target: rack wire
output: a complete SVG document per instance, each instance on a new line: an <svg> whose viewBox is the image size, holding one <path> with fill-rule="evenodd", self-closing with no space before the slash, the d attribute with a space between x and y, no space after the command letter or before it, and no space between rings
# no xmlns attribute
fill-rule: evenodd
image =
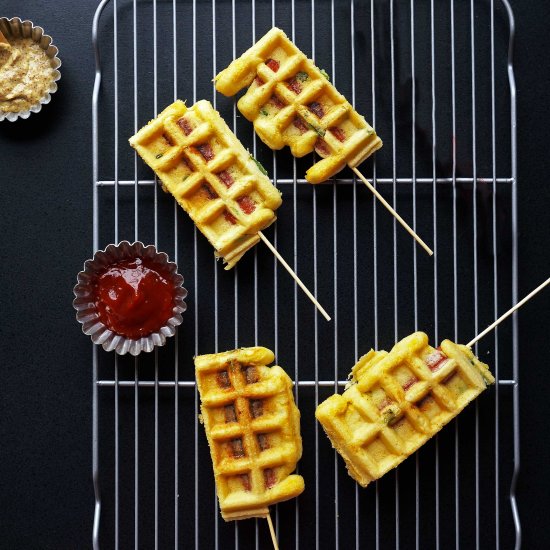
<svg viewBox="0 0 550 550"><path fill-rule="evenodd" d="M447 337L460 342L470 338L517 300L516 127L515 85L512 62L514 19L508 0L362 0L222 1L102 0L92 22L96 72L93 96L93 250L124 239L152 242L178 263L190 293L183 325L167 346L140 358L118 357L93 348L93 414L94 548L269 548L268 528L260 521L224 523L220 520L206 439L197 419L199 403L194 380L192 356L256 343L273 348L278 362L295 380L295 399L301 410L304 455L298 467L307 485L302 497L274 507L275 525L281 548L312 546L318 548L520 548L522 534L514 490L519 470L518 334L516 317L475 346L475 352L490 364L498 382L404 465L363 490L353 482L312 416L317 403L342 387L355 360L372 347L389 349L395 341L418 329L426 331L432 342ZM265 249L255 248L228 274L213 260L211 247L151 176L125 141L173 99L210 99L237 134L267 168L285 198L271 233L274 243L333 316L333 323L325 323ZM386 144L362 169L420 235L433 244L435 258L426 257L349 171L323 186L311 186L301 177L312 158L293 160L288 151L273 153L257 140L250 125L238 116L235 100L217 96L210 79L272 26L278 25L321 66L329 67L334 83L370 121Z"/></svg>

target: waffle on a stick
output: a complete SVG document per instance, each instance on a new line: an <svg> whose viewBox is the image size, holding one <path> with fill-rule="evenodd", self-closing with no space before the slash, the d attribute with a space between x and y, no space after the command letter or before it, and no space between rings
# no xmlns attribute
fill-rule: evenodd
<svg viewBox="0 0 550 550"><path fill-rule="evenodd" d="M400 341L389 352L372 350L361 358L352 370L350 382L343 394L332 395L317 407L316 416L335 448L344 459L349 473L363 488L394 468L424 444L446 424L457 415L489 385L495 381L487 366L474 356L470 348L445 340L437 350L429 345L426 333L416 332Z"/></svg>
<svg viewBox="0 0 550 550"><path fill-rule="evenodd" d="M196 378L201 399L201 413L210 449L222 517L227 521L268 516L268 506L297 496L304 491L304 480L300 475L292 474L302 453L302 445L300 433L300 414L294 402L291 380L280 366L267 367L274 361L274 354L264 347L250 347L215 354L196 356L195 361Z"/></svg>
<svg viewBox="0 0 550 550"><path fill-rule="evenodd" d="M223 258L227 269L232 268L243 255L261 239L257 233L277 220L274 212L282 203L280 194L210 103L204 99L188 108L183 101L178 100L165 109L128 141L160 179L164 190L170 192L214 247L217 256Z"/></svg>
<svg viewBox="0 0 550 550"><path fill-rule="evenodd" d="M281 29L274 27L255 44L216 76L216 90L227 96L234 95L243 88L249 88L238 102L239 111L253 124L258 135L271 148L277 150L288 144L294 156L301 157L315 150L322 158L307 171L306 178L310 183L321 183L347 166L356 167L383 145L375 131L330 82L325 74L297 48Z"/></svg>

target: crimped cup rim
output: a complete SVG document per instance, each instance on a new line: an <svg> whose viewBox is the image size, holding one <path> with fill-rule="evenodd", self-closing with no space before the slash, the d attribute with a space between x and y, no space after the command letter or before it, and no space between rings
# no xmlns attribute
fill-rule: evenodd
<svg viewBox="0 0 550 550"><path fill-rule="evenodd" d="M30 25L31 31L31 36L27 36L38 43L43 50L47 53L51 48L51 54L47 55L53 61L54 77L50 83L50 87L37 104L32 105L29 109L17 112L8 112L0 110L0 122L6 120L13 122L19 119L28 119L32 113L36 113L41 111L43 105L50 103L51 97L58 89L57 83L61 78L60 68L62 64L61 60L58 56L59 50L53 43L52 37L44 32L43 27L36 25L28 19L22 20L18 17L9 18L7 17L0 17L0 30L2 30L2 22L5 22L5 28L9 29L7 35L5 31L6 38L14 38L13 26L17 26L20 30L25 26ZM41 43L44 38L48 45L44 48ZM37 40L33 35L36 30L39 35Z"/></svg>
<svg viewBox="0 0 550 550"><path fill-rule="evenodd" d="M175 336L177 327L183 322L182 313L188 308L184 300L188 293L183 284L184 278L178 271L177 263L170 261L166 253L158 251L154 245L146 245L140 241L131 242L124 240L116 244L112 243L94 253L93 257L85 261L83 268L77 275L77 283L73 289L74 298L73 306L76 311L76 319L82 326L83 333L91 337L93 343L101 346L107 351L114 351L120 355L129 354L136 356L143 352L150 352L157 346L164 346L167 338ZM117 333L110 329L101 321L94 302L91 297L92 291L91 285L96 275L106 267L122 260L138 257L152 259L167 270L172 277L175 293L175 304L172 310L173 314L162 327L150 334L137 339L132 339Z"/></svg>

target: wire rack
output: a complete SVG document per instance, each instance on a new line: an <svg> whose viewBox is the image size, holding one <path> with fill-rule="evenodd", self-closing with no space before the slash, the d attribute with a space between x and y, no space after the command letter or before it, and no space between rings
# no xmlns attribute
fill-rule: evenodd
<svg viewBox="0 0 550 550"><path fill-rule="evenodd" d="M178 263L189 291L188 309L177 335L163 348L137 358L118 357L93 347L93 410L94 548L268 548L270 544L265 521L223 522L219 514L206 439L197 419L198 403L192 356L254 344L270 347L295 382L295 398L301 410L304 454L299 466L307 487L302 497L276 506L272 512L281 548L519 548L522 535L514 491L519 465L517 324L514 318L476 345L476 353L491 366L498 382L402 466L363 490L354 483L313 417L316 404L341 387L356 359L372 347L388 349L397 340L419 328L437 342L446 337L464 343L517 301L516 139L515 88L512 63L513 15L507 0L440 0L177 1L105 0L98 6L93 25L96 71L93 101L93 249L124 239L152 242ZM248 253L231 273L214 261L211 247L128 147L126 139L174 99L210 99L239 137L268 170L285 198L276 223L267 234L334 318L326 323L264 246ZM303 176L312 158L293 160L288 151L270 152L254 135L251 125L237 114L235 100L216 95L211 78L274 25L282 27L298 46L329 72L334 83L373 124L386 145L360 168L436 252L430 259L347 170L323 186L309 186Z"/></svg>

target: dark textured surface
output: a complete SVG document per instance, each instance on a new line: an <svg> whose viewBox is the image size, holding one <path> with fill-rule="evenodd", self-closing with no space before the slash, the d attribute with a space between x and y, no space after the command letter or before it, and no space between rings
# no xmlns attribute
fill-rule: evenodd
<svg viewBox="0 0 550 550"><path fill-rule="evenodd" d="M63 63L60 90L43 112L25 121L0 125L1 232L3 265L0 285L2 390L0 394L1 492L0 548L89 548L94 501L91 480L91 352L88 340L80 334L70 303L75 274L92 250L91 100L93 63L90 40L94 3L59 2L55 4L6 0L1 15L26 17L43 26L58 46ZM550 190L546 180L547 124L546 96L550 74L545 58L550 45L546 25L547 5L539 1L515 4L517 31L515 65L518 90L519 294L524 295L549 275L548 227ZM519 317L520 340L521 464L518 493L525 548L541 548L550 507L546 467L550 459L549 446L544 436L549 427L550 409L543 349L547 341L550 294L548 290L523 309ZM219 272L220 296L231 295L220 302L220 317L233 319L233 278ZM341 317L339 343L341 356L340 378L349 370L351 338ZM307 328L312 326L313 312L300 300L304 326L300 341L304 362L312 353ZM132 193L127 193L121 215L122 237L132 237ZM380 312L393 325L392 287L381 285ZM121 424L133 426L133 392L121 393ZM187 463L180 464L180 493L187 496L180 506L180 515L193 491ZM329 310L332 293L332 269L320 271L319 288ZM132 472L133 460L132 432L121 434L122 462ZM332 329L320 325L320 356L333 358ZM121 537L129 545L133 535L133 510L121 510ZM398 330L400 337L411 331L411 305L404 297ZM179 243L185 277L192 286L191 244ZM239 327L240 344L251 343L254 334L251 317L244 316ZM172 430L173 402L161 399L160 412L167 434ZM212 263L207 244L200 242L200 269L212 278ZM150 448L142 461L143 492L151 491ZM331 209L332 191L318 191L318 216ZM193 409L193 402L180 397L182 435ZM281 304L293 299L292 287L279 271ZM210 507L202 512L203 541L211 537ZM302 416L312 415L312 392L302 392ZM233 326L220 332L220 348L233 346ZM112 505L106 489L104 529L112 529ZM180 350L186 367L195 347L181 338ZM161 467L160 482L164 492L173 491L173 479ZM171 252L170 230L161 222L161 247ZM290 199L280 213L281 227L292 223ZM240 286L253 281L245 272L253 269L253 256L240 271ZM288 258L292 258L292 240L282 231L280 244ZM258 253L260 275L270 276L273 267ZM420 312L420 324L433 336L433 318ZM201 351L208 351L213 339L207 328L201 336ZM381 345L390 345L392 326L380 328ZM354 495L352 485L342 473L340 494ZM133 377L132 361L121 361L121 377ZM382 532L391 541L394 517L382 523ZM208 83L210 66L200 62L198 77ZM160 207L165 219L173 215L172 205L163 198ZM123 486L125 508L132 506L132 486ZM453 454L451 437L443 437L440 452ZM158 98L161 106L172 98L171 82ZM379 229L391 233L391 224L379 210ZM471 297L467 267L459 290ZM139 517L150 528L152 510L141 508ZM106 159L99 177L112 178L112 166ZM380 251L380 270L392 265L391 257ZM348 311L350 295L343 292L339 302L342 312ZM192 234L185 218L180 215L181 237ZM431 277L426 259L419 255L419 271ZM281 363L293 358L292 352L281 343ZM402 510L403 531L409 532L411 516ZM304 457L303 471L314 468L312 453ZM492 297L492 288L480 280L482 296ZM198 92L211 99L211 88L201 82ZM271 320L262 321L261 335L272 332ZM231 59L230 50L219 53L219 66ZM310 191L301 189L300 204L310 203ZM341 273L341 290L353 283L347 274ZM130 157L122 155L121 170L133 167ZM146 417L141 438L152 442ZM355 525L343 516L341 528L352 532ZM144 377L151 377L151 361L143 360ZM305 504L303 521L315 522L310 509ZM327 67L331 62L325 49L317 55ZM152 240L151 226L144 226L141 238ZM322 378L331 377L332 366L322 365ZM112 400L106 396L103 411L111 415ZM381 501L382 510L393 511L391 499ZM319 228L321 238L332 239L331 223L325 233ZM342 189L339 197L345 207L350 192ZM442 266L440 284L443 288L449 272ZM104 470L104 488L110 487L110 470ZM384 481L383 490L394 493L393 481ZM387 136L389 118L378 116ZM142 195L151 212L151 190ZM102 205L109 212L110 195L105 193ZM311 450L314 441L309 430L304 437ZM322 471L328 475L333 467L332 457ZM414 464L403 469L402 478L414 471ZM364 514L372 514L372 506L365 499ZM432 282L428 277L424 293L429 297ZM100 235L101 245L110 241L112 235ZM412 249L405 244L404 267ZM502 548L510 548L509 537L500 540ZM311 224L311 210L307 209L304 225ZM203 307L211 307L207 295L202 293ZM120 70L131 78L131 67L123 66ZM411 541L402 537L401 546L409 549ZM510 394L501 390L503 408ZM248 540L249 530L244 526L241 540ZM192 303L186 325L192 328ZM411 282L401 274L400 288ZM182 44L189 48L189 38L182 33ZM124 129L121 133L121 150L126 147ZM241 119L237 127L252 133ZM342 246L340 250L343 260L351 260ZM503 521L509 521L509 511L503 507ZM171 348L158 355L169 360ZM306 248L312 237L303 230ZM464 337L473 334L463 322ZM450 199L442 192L442 209ZM102 373L110 373L110 365L105 361ZM223 532L232 542L233 528ZM213 491L205 476L204 491ZM131 45L124 41L119 47L125 52ZM174 451L168 444L162 449L168 455ZM465 508L472 496L464 491ZM206 49L207 32L199 40ZM445 335L453 327L446 318ZM372 533L364 533L366 543L372 541ZM272 305L264 303L271 319ZM110 419L101 433L109 433ZM285 22L288 14L284 9L280 18ZM244 313L250 295L245 293ZM109 116L108 96L104 115ZM481 324L490 318L484 311ZM428 521L423 532L432 532ZM325 38L319 30L318 45ZM150 404L150 392L142 398ZM365 311L372 306L365 298ZM219 12L228 12L224 2ZM399 232L399 243L407 242ZM511 333L503 329L501 339ZM181 379L191 378L186 370ZM250 39L242 35L243 46ZM426 492L434 489L428 482Z"/></svg>

